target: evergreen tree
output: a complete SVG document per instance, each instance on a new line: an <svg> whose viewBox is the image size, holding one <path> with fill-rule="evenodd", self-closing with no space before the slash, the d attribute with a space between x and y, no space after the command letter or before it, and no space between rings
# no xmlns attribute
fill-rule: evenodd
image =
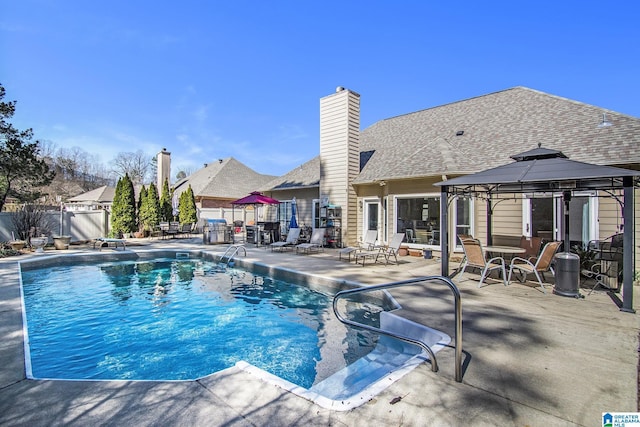
<svg viewBox="0 0 640 427"><path fill-rule="evenodd" d="M32 129L20 131L7 121L14 115L16 102L2 102L6 91L0 83L0 212L8 197L14 197L21 201L32 201L41 196L38 188L50 184L55 175L41 157L40 141L31 142L33 135Z"/></svg>
<svg viewBox="0 0 640 427"><path fill-rule="evenodd" d="M171 221L173 218L173 211L171 199L171 192L170 192L168 179L164 180L160 201L161 221Z"/></svg>
<svg viewBox="0 0 640 427"><path fill-rule="evenodd" d="M197 211L194 194L190 184L187 189L181 193L179 201L179 218L181 224L196 223L198 219L197 216Z"/></svg>
<svg viewBox="0 0 640 427"><path fill-rule="evenodd" d="M137 204L137 222L138 230L141 231L143 230L143 224L141 218L141 212L143 203L147 196L147 190L145 186L143 185L140 190L139 196Z"/></svg>
<svg viewBox="0 0 640 427"><path fill-rule="evenodd" d="M111 233L115 236L119 236L123 233L127 233L135 231L136 227L136 214L135 197L132 182L126 174L124 177L118 179L111 211Z"/></svg>
<svg viewBox="0 0 640 427"><path fill-rule="evenodd" d="M150 183L146 196L142 203L139 217L141 225L143 226L145 230L152 230L160 223L160 206L157 189L154 183Z"/></svg>

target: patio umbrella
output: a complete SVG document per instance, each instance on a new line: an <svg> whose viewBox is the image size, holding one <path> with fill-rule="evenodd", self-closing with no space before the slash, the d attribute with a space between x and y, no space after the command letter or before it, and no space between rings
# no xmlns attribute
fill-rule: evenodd
<svg viewBox="0 0 640 427"><path fill-rule="evenodd" d="M172 214L174 218L178 215L179 211L179 199L177 193L174 193L172 199Z"/></svg>
<svg viewBox="0 0 640 427"><path fill-rule="evenodd" d="M292 228L298 228L298 226L296 216L296 201L295 196L292 200L292 206L291 204L292 212L289 226L290 230Z"/></svg>

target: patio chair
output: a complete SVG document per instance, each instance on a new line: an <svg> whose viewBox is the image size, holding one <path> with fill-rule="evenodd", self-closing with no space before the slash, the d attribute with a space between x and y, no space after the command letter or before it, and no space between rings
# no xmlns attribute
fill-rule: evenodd
<svg viewBox="0 0 640 427"><path fill-rule="evenodd" d="M477 287L480 288L486 277L494 270L499 270L502 274L502 278L505 286L507 286L505 260L501 257L496 257L486 260L483 248L479 240L468 238L462 238L460 239L464 252L464 263L461 267L460 274L461 280L467 267L477 268L482 270L481 277Z"/></svg>
<svg viewBox="0 0 640 427"><path fill-rule="evenodd" d="M542 245L542 238L533 236L534 237L521 236L519 246L525 250L525 254L521 257L524 258L537 257L540 253Z"/></svg>
<svg viewBox="0 0 640 427"><path fill-rule="evenodd" d="M376 230L367 230L364 236L363 241L359 242L359 249L364 250L372 250L376 248L376 243L378 235L378 231Z"/></svg>
<svg viewBox="0 0 640 427"><path fill-rule="evenodd" d="M514 269L519 271L522 275L521 282L524 282L528 274L535 274L544 294L546 290L543 284L544 272L550 272L555 275L552 265L552 262L556 252L562 243L561 241L553 241L546 244L537 258L532 258L526 259L519 257L514 257L511 262L509 271L508 282L510 282Z"/></svg>
<svg viewBox="0 0 640 427"><path fill-rule="evenodd" d="M272 243L269 245L272 251L277 250L286 250L291 247L292 249L296 245L300 235L300 228L290 228L285 241L280 241Z"/></svg>
<svg viewBox="0 0 640 427"><path fill-rule="evenodd" d="M378 251L372 252L377 248L376 243L378 234L377 230L367 230L362 241L359 241L357 246L350 246L343 248L338 251L339 255L339 259L341 259L342 255L348 255L348 261L351 262L351 256L353 253L356 263L358 259L357 254L365 252L369 253L369 257L373 258Z"/></svg>
<svg viewBox="0 0 640 427"><path fill-rule="evenodd" d="M190 237L191 235L194 224L192 223L184 223L186 224L181 224L180 228L179 233L182 237Z"/></svg>
<svg viewBox="0 0 640 427"><path fill-rule="evenodd" d="M304 253L309 253L313 251L319 251L323 249L324 245L325 231L327 230L324 228L317 228L312 231L310 242L296 245L296 253L299 253L301 251Z"/></svg>
<svg viewBox="0 0 640 427"><path fill-rule="evenodd" d="M179 222L175 222L171 221L173 222L169 222L167 230L163 230L163 237L170 236L173 238L177 236L179 234L180 230L180 224Z"/></svg>
<svg viewBox="0 0 640 427"><path fill-rule="evenodd" d="M392 237L388 245L379 248L378 254L376 257L376 263L379 256L383 256L385 259L385 265L387 265L392 255L393 256L397 265L398 263L397 256L400 246L404 240L406 234L400 233L395 233Z"/></svg>

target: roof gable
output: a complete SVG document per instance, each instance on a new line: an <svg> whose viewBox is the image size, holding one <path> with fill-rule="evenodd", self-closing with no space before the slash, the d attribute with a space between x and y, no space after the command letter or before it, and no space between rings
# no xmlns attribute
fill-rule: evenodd
<svg viewBox="0 0 640 427"><path fill-rule="evenodd" d="M188 177L176 183L174 187L177 194L187 189L190 184L195 197L230 199L237 199L259 188L264 182L272 180L274 176L260 174L232 157L228 157L208 164Z"/></svg>
<svg viewBox="0 0 640 427"><path fill-rule="evenodd" d="M272 191L296 189L314 187L319 186L320 178L320 156L318 156L305 163L289 172L283 176L275 179L263 187L263 191Z"/></svg>

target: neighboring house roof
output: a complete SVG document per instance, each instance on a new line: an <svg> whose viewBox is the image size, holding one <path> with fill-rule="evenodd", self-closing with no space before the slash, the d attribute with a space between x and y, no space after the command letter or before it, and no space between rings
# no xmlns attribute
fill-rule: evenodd
<svg viewBox="0 0 640 427"><path fill-rule="evenodd" d="M256 172L232 157L228 157L208 164L188 177L180 181L174 185L175 191L178 195L190 185L196 198L209 198L228 199L232 200L240 198L258 189L266 182L273 180L276 177L272 175L264 175Z"/></svg>
<svg viewBox="0 0 640 427"><path fill-rule="evenodd" d="M114 197L115 191L115 187L106 186L102 186L88 192L69 198L67 202L76 203L112 203Z"/></svg>
<svg viewBox="0 0 640 427"><path fill-rule="evenodd" d="M523 87L517 87L380 121L360 133L360 152L375 151L353 183L365 183L383 180L472 173L511 162L509 156L540 144L548 148L560 150L573 160L603 165L640 164L640 119L605 109ZM598 127L604 114L612 126Z"/></svg>
<svg viewBox="0 0 640 427"><path fill-rule="evenodd" d="M66 202L80 204L84 203L85 204L89 203L104 204L112 203L115 195L115 187L107 186L103 186L71 198ZM136 200L138 200L142 185L134 185L134 195Z"/></svg>
<svg viewBox="0 0 640 427"><path fill-rule="evenodd" d="M281 190L300 189L314 187L318 187L320 182L320 157L318 156L313 159L297 167L283 176L271 181L261 188L262 191L274 191Z"/></svg>

